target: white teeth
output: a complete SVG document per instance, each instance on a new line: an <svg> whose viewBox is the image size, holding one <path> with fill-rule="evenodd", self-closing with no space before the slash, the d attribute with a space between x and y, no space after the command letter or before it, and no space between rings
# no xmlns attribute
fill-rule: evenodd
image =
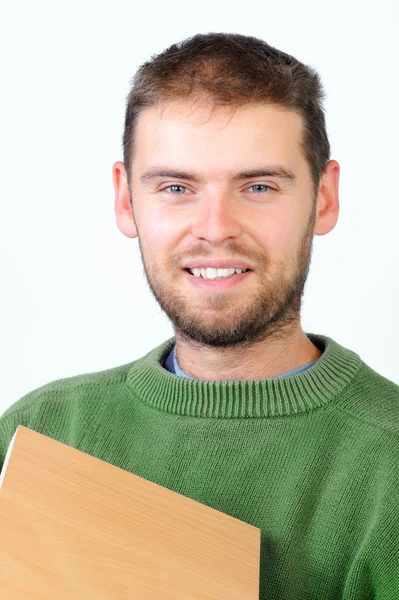
<svg viewBox="0 0 399 600"><path fill-rule="evenodd" d="M189 269L191 273L197 277L202 277L206 279L218 279L230 276L237 272L239 274L246 270L240 269L236 269L232 268L226 269L217 269L207 267L209 268L197 268Z"/></svg>

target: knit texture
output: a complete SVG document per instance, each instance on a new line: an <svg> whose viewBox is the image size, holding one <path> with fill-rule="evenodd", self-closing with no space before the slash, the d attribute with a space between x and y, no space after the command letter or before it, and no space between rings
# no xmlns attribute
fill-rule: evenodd
<svg viewBox="0 0 399 600"><path fill-rule="evenodd" d="M255 380L208 381L181 377L171 373L161 365L176 341L171 338L137 360L109 370L84 374L51 382L27 394L7 409L0 419L0 462L2 466L8 445L18 425L23 425L255 526L261 529L260 600L399 600L399 387L367 366L357 354L325 336L307 333L308 337L323 353L316 363L304 371L287 377Z"/></svg>

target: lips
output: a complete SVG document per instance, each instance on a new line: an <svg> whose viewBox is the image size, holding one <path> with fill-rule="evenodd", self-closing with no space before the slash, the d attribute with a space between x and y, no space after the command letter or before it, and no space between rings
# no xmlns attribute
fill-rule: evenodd
<svg viewBox="0 0 399 600"><path fill-rule="evenodd" d="M245 270L253 270L250 265L240 260L230 259L221 259L217 260L203 259L196 259L188 262L182 266L183 269L206 268L222 269L235 268Z"/></svg>
<svg viewBox="0 0 399 600"><path fill-rule="evenodd" d="M197 277L189 273L188 269L183 269L184 277L187 278L187 282L198 289L208 292L216 292L226 290L239 285L249 277L251 277L251 271L239 274L236 273L230 276L217 279L205 279L201 277Z"/></svg>

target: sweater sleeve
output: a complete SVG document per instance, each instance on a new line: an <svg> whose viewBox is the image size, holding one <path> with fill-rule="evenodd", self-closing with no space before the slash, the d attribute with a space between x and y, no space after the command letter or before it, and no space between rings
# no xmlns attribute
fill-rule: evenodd
<svg viewBox="0 0 399 600"><path fill-rule="evenodd" d="M8 448L13 436L19 424L29 427L29 422L28 415L23 411L14 410L8 409L0 418L0 472L2 471Z"/></svg>
<svg viewBox="0 0 399 600"><path fill-rule="evenodd" d="M0 418L0 473L2 472L6 454L7 454L7 450L12 437L9 436L8 427L7 428L8 423L4 418Z"/></svg>
<svg viewBox="0 0 399 600"><path fill-rule="evenodd" d="M394 600L399 598L399 463L395 470L395 476L391 481L386 495L384 499L385 501L381 514L380 525L373 541L373 550L375 558L372 562L373 568L373 578L375 590L374 600Z"/></svg>
<svg viewBox="0 0 399 600"><path fill-rule="evenodd" d="M0 472L2 471L6 454L11 440L14 435L18 425L23 425L27 427L31 426L32 421L40 408L41 392L47 386L42 386L27 393L12 404L0 415Z"/></svg>
<svg viewBox="0 0 399 600"><path fill-rule="evenodd" d="M387 474L388 483L376 507L375 515L364 543L358 550L348 572L342 600L399 600L399 460L391 472Z"/></svg>
<svg viewBox="0 0 399 600"><path fill-rule="evenodd" d="M2 471L8 446L6 437L7 438L5 429L3 419L0 419L0 474Z"/></svg>

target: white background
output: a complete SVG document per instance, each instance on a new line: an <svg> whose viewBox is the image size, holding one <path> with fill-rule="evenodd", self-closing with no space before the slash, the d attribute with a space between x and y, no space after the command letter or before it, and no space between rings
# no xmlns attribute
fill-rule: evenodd
<svg viewBox="0 0 399 600"><path fill-rule="evenodd" d="M231 3L174 1L139 3L131 1L33 1L2 0L0 7L0 165L0 246L2 285L0 298L2 387L0 412L31 390L56 379L109 368L135 360L174 334L171 325L150 294L143 272L137 239L128 239L116 228L111 170L113 162L122 159L122 138L125 102L131 79L138 66L171 44L199 32L224 31L257 36L319 70L326 90L327 122L333 157L341 164L340 211L339 223L329 235L315 238L312 265L305 292L302 325L306 332L323 333L359 353L365 363L399 384L397 341L399 335L398 168L399 149L398 90L398 13L393 2L340 0L328 4L315 0Z"/></svg>

